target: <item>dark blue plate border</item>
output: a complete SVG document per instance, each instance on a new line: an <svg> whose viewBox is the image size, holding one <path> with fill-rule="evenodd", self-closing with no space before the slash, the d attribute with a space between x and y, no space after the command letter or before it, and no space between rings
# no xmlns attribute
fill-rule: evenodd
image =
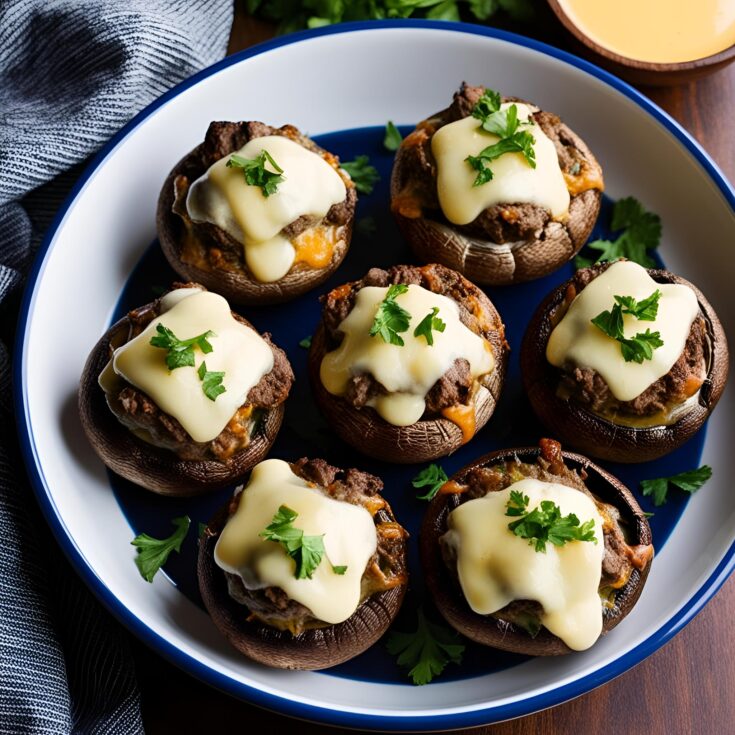
<svg viewBox="0 0 735 735"><path fill-rule="evenodd" d="M238 682L211 669L160 636L130 612L102 581L83 555L59 516L36 447L28 413L25 374L25 343L36 295L36 288L54 237L75 199L112 150L157 109L193 85L227 67L267 51L323 35L388 28L429 28L436 31L446 30L489 37L516 44L562 61L591 75L626 96L655 119L681 143L714 182L731 208L735 211L735 190L709 156L679 124L648 99L624 82L584 60L540 42L507 32L464 23L412 20L391 20L349 23L302 32L275 39L229 57L189 78L150 104L118 132L93 159L58 212L42 243L28 278L20 311L13 358L14 399L22 453L38 502L57 540L80 576L110 612L142 640L173 663L205 682L235 696L279 713L326 723L362 729L417 731L471 727L521 716L553 706L585 693L623 673L658 649L685 626L717 591L735 567L735 543L731 545L708 579L664 625L634 649L590 675L545 693L501 705L442 715L379 715L358 713L300 703Z"/></svg>

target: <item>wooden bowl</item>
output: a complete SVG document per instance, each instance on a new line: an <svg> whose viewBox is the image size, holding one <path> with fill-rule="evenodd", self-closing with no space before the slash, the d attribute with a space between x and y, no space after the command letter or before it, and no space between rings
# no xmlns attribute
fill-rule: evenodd
<svg viewBox="0 0 735 735"><path fill-rule="evenodd" d="M700 78L726 66L735 60L735 45L717 53L703 58L682 62L667 63L643 61L620 55L600 45L584 33L565 12L559 0L547 0L551 9L563 25L581 45L578 50L591 60L630 82L637 84L657 86L670 86L680 84Z"/></svg>

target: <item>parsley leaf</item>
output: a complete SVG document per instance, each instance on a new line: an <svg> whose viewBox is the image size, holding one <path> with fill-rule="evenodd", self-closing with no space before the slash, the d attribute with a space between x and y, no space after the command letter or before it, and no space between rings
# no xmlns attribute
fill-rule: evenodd
<svg viewBox="0 0 735 735"><path fill-rule="evenodd" d="M198 347L205 354L211 353L213 349L208 339L216 335L210 330L190 339L184 340L178 339L173 332L161 323L156 326L157 335L152 336L149 345L167 350L166 363L169 370L187 366L194 366L194 347Z"/></svg>
<svg viewBox="0 0 735 735"><path fill-rule="evenodd" d="M395 302L396 297L408 291L408 286L404 284L393 284L388 288L385 298L379 305L369 333L372 337L379 335L387 343L403 346L404 342L398 333L408 331L411 314Z"/></svg>
<svg viewBox="0 0 735 735"><path fill-rule="evenodd" d="M426 494L417 496L417 499L430 501L434 498L443 484L447 482L448 478L442 467L432 463L416 475L412 481L412 487L417 488L428 487Z"/></svg>
<svg viewBox="0 0 735 735"><path fill-rule="evenodd" d="M389 151L396 151L399 147L403 139L400 132L393 122L389 120L386 125L385 133L383 143L384 147Z"/></svg>
<svg viewBox="0 0 735 735"><path fill-rule="evenodd" d="M284 181L283 171L266 150L262 150L260 154L254 159L247 159L236 154L232 154L225 165L229 168L236 167L243 170L245 180L248 185L260 187L264 197L268 197L276 192L279 184ZM267 162L274 170L270 171L265 167Z"/></svg>
<svg viewBox="0 0 735 735"><path fill-rule="evenodd" d="M259 535L267 540L273 541L281 544L284 549L295 562L295 575L296 579L312 578L315 571L325 554L323 535L313 536L305 536L303 530L294 528L292 524L299 514L287 506L281 505L274 515L270 524ZM345 574L347 566L331 566L334 573L340 575Z"/></svg>
<svg viewBox="0 0 735 735"><path fill-rule="evenodd" d="M664 345L660 337L660 332L651 332L650 328L643 332L639 332L632 338L626 338L623 329L623 314L632 314L639 320L654 321L658 311L658 301L662 293L658 289L639 303L631 296L613 296L616 302L611 311L604 310L590 321L604 333L620 343L622 356L626 362L642 363L644 359L652 359L654 350Z"/></svg>
<svg viewBox="0 0 735 735"><path fill-rule="evenodd" d="M625 258L648 268L656 267L655 261L649 256L648 252L657 248L660 243L662 230L660 217L653 213L646 211L638 200L633 197L627 197L617 201L614 205L610 228L614 231L623 230L616 240L598 240L588 243L586 247L599 252L599 256L594 260L579 256L575 257L575 267L582 268L604 261L612 261Z"/></svg>
<svg viewBox="0 0 735 735"><path fill-rule="evenodd" d="M369 164L369 157L366 155L359 155L352 161L341 162L340 167L349 174L358 192L365 194L372 193L374 186L380 179L377 169Z"/></svg>
<svg viewBox="0 0 735 735"><path fill-rule="evenodd" d="M203 361L200 365L197 372L199 377L202 382L202 389L204 393L211 401L215 401L217 397L226 391L226 388L221 384L225 374L224 372L209 372L206 367L206 362Z"/></svg>
<svg viewBox="0 0 735 735"><path fill-rule="evenodd" d="M157 572L166 561L173 550L179 552L183 541L189 531L190 521L188 516L174 518L171 523L177 528L172 535L164 539L156 539L144 533L135 537L130 544L137 547L137 555L135 561L141 575L145 580L151 583Z"/></svg>
<svg viewBox="0 0 735 735"><path fill-rule="evenodd" d="M500 93L486 87L482 96L478 101L473 108L471 112L472 116L482 121L484 127L485 120L492 115L500 110L502 99Z"/></svg>
<svg viewBox="0 0 735 735"><path fill-rule="evenodd" d="M309 335L304 338L298 343L300 347L308 350L311 346L312 342L312 335Z"/></svg>
<svg viewBox="0 0 735 735"><path fill-rule="evenodd" d="M654 506L660 506L666 503L669 485L673 485L690 494L695 492L705 484L712 477L712 470L710 466L704 465L697 469L686 471L673 476L640 481L640 485L644 496L653 496Z"/></svg>
<svg viewBox="0 0 735 735"><path fill-rule="evenodd" d="M409 668L408 675L415 685L426 685L442 672L448 663L460 664L465 647L456 633L427 620L422 610L418 609L418 628L412 633L393 631L389 634L386 646L389 653L397 658L398 666Z"/></svg>
<svg viewBox="0 0 735 735"><path fill-rule="evenodd" d="M433 307L431 312L426 315L415 329L413 333L415 337L424 336L429 346L433 346L434 341L432 331L445 332L446 325L444 321L437 317L439 311L439 307Z"/></svg>
<svg viewBox="0 0 735 735"><path fill-rule="evenodd" d="M508 528L517 536L529 540L529 544L535 547L536 552L546 553L546 541L558 546L562 546L569 541L576 540L597 542L594 532L594 520L591 519L581 524L577 516L572 513L562 517L560 508L553 501L545 500L530 512L526 512L529 498L517 491L511 491L511 496L506 505L506 516L520 516L518 519L508 524Z"/></svg>

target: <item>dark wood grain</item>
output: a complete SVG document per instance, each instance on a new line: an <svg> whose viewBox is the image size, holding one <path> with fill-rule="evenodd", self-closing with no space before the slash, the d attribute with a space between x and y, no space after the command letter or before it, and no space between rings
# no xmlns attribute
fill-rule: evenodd
<svg viewBox="0 0 735 735"><path fill-rule="evenodd" d="M735 719L735 589L735 578L731 578L698 617L667 645L628 673L580 698L541 713L497 725L457 732L484 735L529 735L539 733L583 733L593 735L612 732L654 735L732 732ZM227 726L248 732L296 732L294 721L242 703L200 683L171 666L136 642L135 649L143 695L143 717L148 735L162 735L174 732L207 732ZM735 147L731 141L735 112L735 65L683 86L641 90L671 114L700 141L729 178L735 177ZM230 45L231 52L268 37L272 31L267 25L250 20L238 10ZM298 724L299 735L316 735L325 732L324 725ZM554 43L547 32L539 35ZM349 732L336 728L327 732Z"/></svg>

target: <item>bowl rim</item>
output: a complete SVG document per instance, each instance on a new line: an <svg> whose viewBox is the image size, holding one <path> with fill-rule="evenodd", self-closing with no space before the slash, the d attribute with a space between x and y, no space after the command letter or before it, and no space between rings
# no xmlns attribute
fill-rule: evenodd
<svg viewBox="0 0 735 735"><path fill-rule="evenodd" d="M418 731L473 727L514 718L554 706L586 693L625 672L656 651L689 623L724 583L735 568L735 542L729 547L723 557L703 583L668 621L631 651L589 676L536 695L500 705L442 714L371 714L294 701L237 681L213 669L156 632L127 609L99 577L78 546L59 515L37 451L30 419L25 381L26 367L26 341L40 280L51 252L57 231L62 227L68 211L94 174L118 145L159 108L194 85L228 67L277 48L334 34L414 28L487 37L551 57L590 75L622 95L646 112L679 142L713 182L729 207L735 214L735 190L714 161L686 130L667 113L630 85L592 63L549 45L511 32L461 22L405 19L361 21L302 31L261 43L223 59L186 79L153 101L121 128L96 154L78 179L58 211L43 239L28 275L19 312L13 357L13 394L21 453L36 498L57 542L77 573L106 609L155 652L201 681L240 699L274 712L321 723L368 730Z"/></svg>

